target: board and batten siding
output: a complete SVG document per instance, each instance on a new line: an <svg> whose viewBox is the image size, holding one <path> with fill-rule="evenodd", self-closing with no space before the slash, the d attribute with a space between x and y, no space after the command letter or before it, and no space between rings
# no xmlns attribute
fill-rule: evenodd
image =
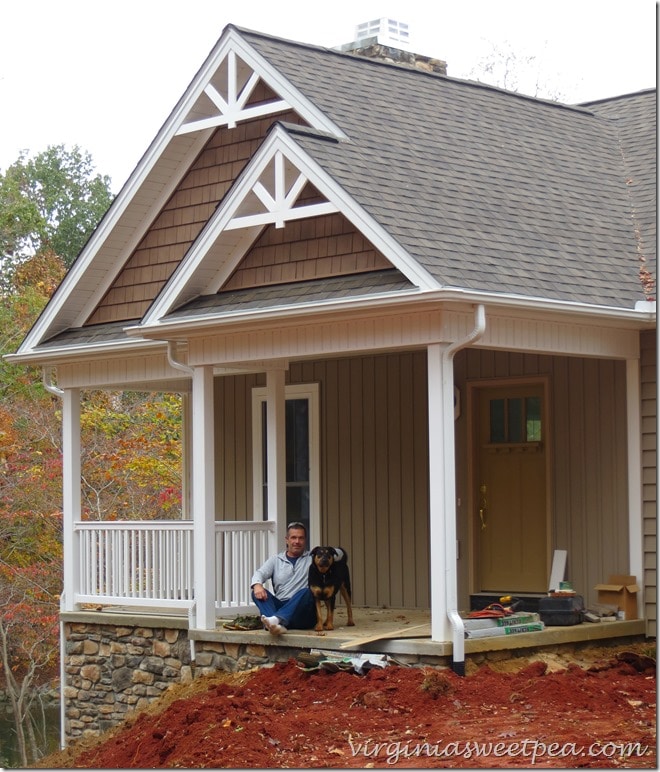
<svg viewBox="0 0 660 772"><path fill-rule="evenodd" d="M657 356L656 331L648 331L641 334L641 394L642 448L643 520L644 578L644 609L648 636L655 637L657 620Z"/></svg>
<svg viewBox="0 0 660 772"><path fill-rule="evenodd" d="M426 352L420 351L410 353L359 357L291 364L286 383L318 383L320 392L321 475L321 517L322 541L347 548L350 557L354 600L357 605L425 608L429 606L429 586ZM215 381L216 463L216 510L218 519L252 519L252 440L251 390L265 385L265 377L261 375L216 377Z"/></svg>
<svg viewBox="0 0 660 772"><path fill-rule="evenodd" d="M291 382L316 382L320 384L321 422L321 526L323 542L346 547L350 557L353 592L356 604L376 607L427 608L429 604L428 427L425 350L406 353L355 357L290 365Z"/></svg>
<svg viewBox="0 0 660 772"><path fill-rule="evenodd" d="M464 394L465 382L496 379L547 377L550 422L546 434L551 455L549 488L551 520L550 549L567 549L566 577L587 602L596 602L594 586L613 573L629 573L626 405L626 383L625 362L619 361L501 352L471 349L456 355L456 380ZM469 475L466 465L457 460L458 497L467 501ZM465 545L469 544L468 514L459 517L459 540ZM458 434L458 459L466 457L468 442L467 431L464 427ZM461 560L461 600L466 602L464 589L470 584L469 566Z"/></svg>
<svg viewBox="0 0 660 772"><path fill-rule="evenodd" d="M426 350L404 352L290 363L287 383L319 383L321 448L321 540L345 547L350 554L355 605L374 607L428 608L430 567L435 547L429 544L428 483L428 415ZM547 433L551 456L551 548L568 550L567 577L588 602L596 601L593 587L612 573L628 573L628 509L626 443L625 362L471 349L455 355L455 376L463 400L456 424L457 504L459 551L459 608L468 608L470 590L468 484L470 467L466 394L468 381L546 377L548 385L551 418ZM216 381L216 490L219 519L251 519L252 507L251 389L265 384L265 375L217 377ZM656 574L650 563L655 487L651 488L649 471L645 508L648 550L646 585ZM656 462L649 449L645 456L645 471Z"/></svg>

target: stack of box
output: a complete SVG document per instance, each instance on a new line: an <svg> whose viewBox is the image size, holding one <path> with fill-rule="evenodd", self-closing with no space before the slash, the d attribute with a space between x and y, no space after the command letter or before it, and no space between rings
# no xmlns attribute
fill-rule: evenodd
<svg viewBox="0 0 660 772"><path fill-rule="evenodd" d="M478 638L518 634L518 633L540 631L544 629L544 625L537 613L531 613L521 612L502 617L490 618L468 618L463 620L466 638Z"/></svg>

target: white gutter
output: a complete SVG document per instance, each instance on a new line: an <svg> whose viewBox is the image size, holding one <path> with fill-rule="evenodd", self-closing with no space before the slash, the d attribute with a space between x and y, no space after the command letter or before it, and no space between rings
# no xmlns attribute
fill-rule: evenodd
<svg viewBox="0 0 660 772"><path fill-rule="evenodd" d="M623 320L638 323L643 322L654 323L656 319L655 303L639 305L634 309L584 304L571 301L561 301L509 295L496 295L475 291L441 289L437 290L410 290L394 295L385 293L374 295L369 298L316 301L312 303L290 305L254 310L213 313L167 321L159 320L147 325L126 326L123 331L130 336L144 335L153 338L160 335L163 339L168 333L181 333L211 326L215 327L244 322L293 318L321 310L325 312L342 311L349 307L356 310L410 303L451 301L469 304L482 304L526 311L557 313L603 318L616 322Z"/></svg>
<svg viewBox="0 0 660 772"><path fill-rule="evenodd" d="M452 668L458 675L465 675L465 633L463 621L458 612L456 552L456 501L454 485L445 492L445 594L447 614L453 631ZM449 372L451 367L453 383L453 360L455 353L477 341L484 335L486 328L485 305L479 304L475 312L475 327L467 336L450 344L444 351L442 355L444 363L443 372ZM451 478L455 480L455 432L446 432L446 443L452 442L451 455L445 452L445 459L452 458Z"/></svg>
<svg viewBox="0 0 660 772"><path fill-rule="evenodd" d="M105 354L109 356L120 356L127 352L142 352L146 346L157 348L162 346L162 339L155 340L150 338L138 339L132 335L130 339L117 340L96 344L81 344L65 346L32 349L28 352L2 355L3 359L11 363L38 363L50 362L60 359L66 359L68 364L75 355Z"/></svg>
<svg viewBox="0 0 660 772"><path fill-rule="evenodd" d="M311 304L281 306L278 310L266 309L232 312L164 322L158 321L150 325L131 325L122 329L131 340L111 341L100 344L53 347L3 355L3 359L11 363L40 363L62 359L69 360L77 354L87 355L102 354L120 355L131 350L141 351L145 345L159 346L171 334L185 334L212 326L216 328L232 324L286 318L294 318L321 310L325 312L342 311L349 307L353 310L369 309L409 303L454 301L473 304L486 303L490 306L528 311L573 314L604 319L614 322L627 321L637 327L641 324L653 325L656 321L656 302L637 302L635 309L625 309L606 306L593 306L567 301L558 301L536 298L494 295L480 292L460 290L411 290L404 294L390 295L383 293L367 299L351 299L328 301L318 301Z"/></svg>

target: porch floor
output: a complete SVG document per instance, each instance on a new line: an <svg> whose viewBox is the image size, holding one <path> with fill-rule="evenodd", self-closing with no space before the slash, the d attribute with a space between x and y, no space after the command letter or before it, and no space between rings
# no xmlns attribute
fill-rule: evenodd
<svg viewBox="0 0 660 772"><path fill-rule="evenodd" d="M282 636L274 636L264 630L246 631L235 631L224 628L224 623L235 619L237 613L229 613L217 618L215 630L189 630L189 637L193 640L281 647L295 649L318 649L342 652L365 652L397 655L434 658L451 656L453 643L432 641L429 610L353 607L355 627L346 627L346 612L344 606L338 606L335 613L335 630L318 633L313 630L293 630ZM636 620L549 627L542 631L484 638L466 639L464 643L466 656L485 652L513 650L590 642L604 642L614 639L643 637L645 633L645 621ZM151 607L137 609L120 606L104 606L92 611L61 612L62 621L110 624L140 624L150 627L169 627L184 629L189 627L186 611Z"/></svg>

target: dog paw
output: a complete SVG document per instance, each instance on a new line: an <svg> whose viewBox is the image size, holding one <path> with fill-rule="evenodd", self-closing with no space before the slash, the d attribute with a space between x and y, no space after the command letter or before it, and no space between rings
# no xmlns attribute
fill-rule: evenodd
<svg viewBox="0 0 660 772"><path fill-rule="evenodd" d="M355 624L353 620L349 620L348 622L347 620L347 626L355 626Z"/></svg>

